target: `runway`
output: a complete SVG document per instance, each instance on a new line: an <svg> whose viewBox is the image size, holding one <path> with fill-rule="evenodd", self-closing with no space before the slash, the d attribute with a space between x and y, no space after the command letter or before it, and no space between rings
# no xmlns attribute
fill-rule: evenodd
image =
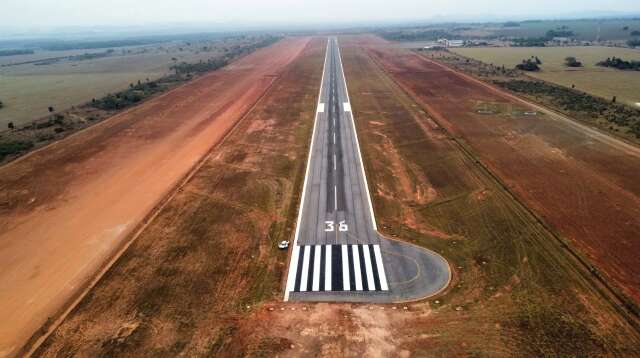
<svg viewBox="0 0 640 358"><path fill-rule="evenodd" d="M286 285L285 300L390 302L424 297L439 291L448 284L450 277L449 267L445 260L439 255L412 245L386 239L378 233L355 126L337 38L333 37L328 39L323 73L310 151Z"/></svg>

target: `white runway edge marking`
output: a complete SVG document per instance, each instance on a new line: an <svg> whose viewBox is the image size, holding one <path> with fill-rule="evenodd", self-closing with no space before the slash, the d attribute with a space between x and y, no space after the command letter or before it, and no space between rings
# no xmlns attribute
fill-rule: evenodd
<svg viewBox="0 0 640 358"><path fill-rule="evenodd" d="M380 281L381 289L381 290L386 291L389 289L387 283L385 271L383 265L382 257L379 245L374 245L374 255L377 262L378 276Z"/></svg>
<svg viewBox="0 0 640 358"><path fill-rule="evenodd" d="M321 255L321 251L322 247L320 245L316 245L315 248L314 266L313 277L312 290L315 291L319 291L320 283L320 275Z"/></svg>
<svg viewBox="0 0 640 358"><path fill-rule="evenodd" d="M304 203L306 195L307 184L311 165L311 155L313 152L313 145L315 139L318 115L318 110L314 120L310 147L307 161L307 165L299 209L293 246L294 246L294 254L296 254L295 248L298 246L298 241L303 210ZM293 259L298 257L293 257L290 263L288 272L286 288L284 296L284 301L288 301L289 297L289 293L293 291L295 285L297 269L296 265L297 261ZM329 39L327 39L327 43L325 51L325 57L324 61L320 87L318 97L318 108L322 106L323 111L324 109L324 104L320 102L321 97L324 86L324 78L327 60L329 53Z"/></svg>
<svg viewBox="0 0 640 358"><path fill-rule="evenodd" d="M329 245L326 245L325 248L325 286L324 286L326 291L331 291L332 289L332 284L331 280L332 276L332 252L331 248L333 248Z"/></svg>
<svg viewBox="0 0 640 358"><path fill-rule="evenodd" d="M341 248L342 252L342 258L343 280L343 290L348 291L351 289L350 280L350 275L348 257L348 246L343 244Z"/></svg>
<svg viewBox="0 0 640 358"><path fill-rule="evenodd" d="M301 277L300 291L306 291L308 283L308 278L309 262L311 247L309 246L305 246L303 258L303 264L302 268Z"/></svg>
<svg viewBox="0 0 640 358"><path fill-rule="evenodd" d="M364 245L362 246L365 265L365 267L367 282L370 291L371 289L375 287L375 283L373 273L372 264L371 262L369 246L368 245Z"/></svg>
<svg viewBox="0 0 640 358"><path fill-rule="evenodd" d="M374 213L367 180L364 168L364 164L362 158L358 137L355 125L355 119L351 111L351 116L354 135L355 137L356 147L358 151L358 157L360 161L362 174L365 184L365 187L368 201L373 228L377 232L377 225ZM342 65L342 61L341 54L339 47L338 40L336 39L337 50L340 62L342 75L346 91L347 103L350 103L349 93L345 75L344 74L344 69Z"/></svg>
<svg viewBox="0 0 640 358"><path fill-rule="evenodd" d="M344 111L347 112L351 112L351 107L349 102L344 102L343 107L344 105ZM345 81L346 83L346 80Z"/></svg>
<svg viewBox="0 0 640 358"><path fill-rule="evenodd" d="M363 289L361 274L360 262L358 246L353 244L352 249L353 259L354 265L355 281L355 287L357 291L362 291Z"/></svg>
<svg viewBox="0 0 640 358"><path fill-rule="evenodd" d="M323 113L324 111L324 103L319 103L318 105L317 112L319 113Z"/></svg>

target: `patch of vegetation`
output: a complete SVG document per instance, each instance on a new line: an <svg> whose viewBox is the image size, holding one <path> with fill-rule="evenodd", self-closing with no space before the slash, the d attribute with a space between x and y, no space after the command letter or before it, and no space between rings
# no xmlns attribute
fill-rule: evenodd
<svg viewBox="0 0 640 358"><path fill-rule="evenodd" d="M567 30L565 26L564 28L560 28L556 30L551 30L547 31L546 36L547 39L551 39L555 37L571 37L575 35L573 31Z"/></svg>
<svg viewBox="0 0 640 358"><path fill-rule="evenodd" d="M6 156L18 154L25 152L32 148L34 146L33 142L29 141L19 140L8 142L0 142L0 160L3 160Z"/></svg>
<svg viewBox="0 0 640 358"><path fill-rule="evenodd" d="M519 47L545 47L546 45L547 39L543 37L534 37L530 38L517 38L513 40L513 42L514 46Z"/></svg>
<svg viewBox="0 0 640 358"><path fill-rule="evenodd" d="M528 59L521 61L523 62L515 66L517 69L525 71L539 71L540 69L538 61L530 59Z"/></svg>
<svg viewBox="0 0 640 358"><path fill-rule="evenodd" d="M575 57L571 56L565 58L565 65L569 67L582 67L582 62L578 61Z"/></svg>
<svg viewBox="0 0 640 358"><path fill-rule="evenodd" d="M640 47L640 39L632 39L627 41L628 46L633 47Z"/></svg>
<svg viewBox="0 0 640 358"><path fill-rule="evenodd" d="M520 351L526 356L591 356L597 353L601 354L605 353L604 345L586 324L581 320L572 315L546 303L539 303L524 299L518 307L516 314L504 323L507 329L517 332L516 336L525 337L516 342Z"/></svg>
<svg viewBox="0 0 640 358"><path fill-rule="evenodd" d="M612 57L597 63L598 66L615 68L621 70L631 70L640 71L640 61L626 61L620 58Z"/></svg>
<svg viewBox="0 0 640 358"><path fill-rule="evenodd" d="M611 123L621 127L627 127L631 133L640 139L640 110L623 105L617 104L598 97L592 96L586 93L574 90L540 81L516 80L509 81L494 81L495 84L512 91L529 95L542 96L546 97L556 106L563 110L570 111L578 114L582 117L597 118L602 118Z"/></svg>
<svg viewBox="0 0 640 358"><path fill-rule="evenodd" d="M139 102L148 97L165 90L167 86L161 86L158 81L143 82L139 81L136 85L131 84L129 89L112 94L110 94L100 99L93 99L90 104L93 107L105 110L120 110L131 106Z"/></svg>
<svg viewBox="0 0 640 358"><path fill-rule="evenodd" d="M518 22L512 21L508 21L503 24L503 27L520 27L520 23Z"/></svg>
<svg viewBox="0 0 640 358"><path fill-rule="evenodd" d="M0 57L6 56L10 56L28 54L33 54L34 52L34 50L0 50Z"/></svg>
<svg viewBox="0 0 640 358"><path fill-rule="evenodd" d="M379 33L382 37L388 40L395 41L434 41L441 38L448 38L457 37L449 32L442 30L435 29L433 30L414 30L410 31L406 30L400 31L391 31Z"/></svg>

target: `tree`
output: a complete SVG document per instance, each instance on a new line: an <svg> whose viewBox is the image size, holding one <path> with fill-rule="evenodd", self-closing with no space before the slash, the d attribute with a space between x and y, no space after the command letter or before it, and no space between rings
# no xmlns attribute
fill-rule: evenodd
<svg viewBox="0 0 640 358"><path fill-rule="evenodd" d="M54 107L53 106L49 106L48 109L49 112L54 112Z"/></svg>
<svg viewBox="0 0 640 358"><path fill-rule="evenodd" d="M582 67L582 63L572 56L565 58L565 65L569 67Z"/></svg>
<svg viewBox="0 0 640 358"><path fill-rule="evenodd" d="M1 100L0 102L0 108L3 108L4 106L3 102Z"/></svg>
<svg viewBox="0 0 640 358"><path fill-rule="evenodd" d="M629 30L629 26L624 26L623 29L623 31L628 31Z"/></svg>
<svg viewBox="0 0 640 358"><path fill-rule="evenodd" d="M8 124L8 128L11 130L12 130L16 127L15 126L13 122L9 122Z"/></svg>

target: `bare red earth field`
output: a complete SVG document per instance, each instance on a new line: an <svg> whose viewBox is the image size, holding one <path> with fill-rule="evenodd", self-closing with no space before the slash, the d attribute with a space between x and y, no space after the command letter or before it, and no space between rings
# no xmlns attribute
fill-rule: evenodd
<svg viewBox="0 0 640 358"><path fill-rule="evenodd" d="M551 113L534 117L510 115L487 115L478 113L478 103L500 103L528 110L541 110L508 94L409 51L392 47L382 40L371 37L363 41L370 54L406 90L453 134L460 137L498 176L563 237L569 238L590 260L636 302L640 304L640 277L637 273L640 265L640 149Z"/></svg>
<svg viewBox="0 0 640 358"><path fill-rule="evenodd" d="M309 38L291 38L255 52L225 68L207 75L57 143L0 168L0 328L0 357L14 355L36 330L50 317L55 315L96 273L121 246L146 216L184 175L222 138L267 89L281 70L299 54L308 42Z"/></svg>

